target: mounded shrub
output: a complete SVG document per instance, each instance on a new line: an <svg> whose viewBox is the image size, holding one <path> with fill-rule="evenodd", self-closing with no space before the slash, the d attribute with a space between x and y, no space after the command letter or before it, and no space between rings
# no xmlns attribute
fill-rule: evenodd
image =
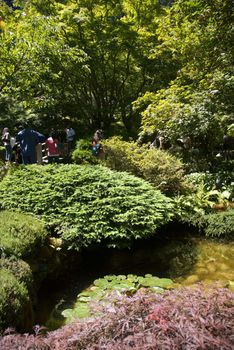
<svg viewBox="0 0 234 350"><path fill-rule="evenodd" d="M9 270L1 268L0 271L0 329L2 330L5 328L10 326L19 327L24 323L25 315L25 311L29 301L28 291L22 282L21 284L17 279Z"/></svg>
<svg viewBox="0 0 234 350"><path fill-rule="evenodd" d="M17 257L26 257L34 254L36 247L40 246L46 238L47 234L44 224L40 221L34 216L28 215L14 211L0 211L0 245L1 253L3 253L7 256L13 255ZM24 209L24 196L21 190L24 186L19 178L16 186L17 186L20 192L17 197L9 208L13 209L18 208ZM10 183L8 189L3 190L5 194L2 193L4 197L13 198L14 195L11 190L14 186L13 183ZM10 174L4 179L11 178ZM3 179L2 184L5 183Z"/></svg>
<svg viewBox="0 0 234 350"><path fill-rule="evenodd" d="M78 248L95 243L103 242L109 246L116 246L120 247L124 244L129 244L132 240L146 237L154 234L159 227L167 223L173 217L173 205L170 199L154 188L148 183L127 173L115 172L105 167L99 166L82 166L67 164L63 165L33 166L21 167L7 176L0 184L0 201L2 208L7 209L18 208L27 212L36 214L44 220L48 226L53 226L67 243L69 248ZM4 195L9 187L8 196Z"/></svg>
<svg viewBox="0 0 234 350"><path fill-rule="evenodd" d="M24 261L20 259L14 258L16 257L4 258L2 257L0 260L0 269L6 269L10 271L19 282L24 283L27 287L29 289L31 288L33 280L32 272L29 265Z"/></svg>
<svg viewBox="0 0 234 350"><path fill-rule="evenodd" d="M117 137L113 137L104 141L105 161L106 166L119 171L126 171L135 175L143 178L148 181L163 192L169 194L174 194L183 190L184 188L183 166L180 160L164 151L153 148L151 149L146 146L139 147L136 142L126 142Z"/></svg>

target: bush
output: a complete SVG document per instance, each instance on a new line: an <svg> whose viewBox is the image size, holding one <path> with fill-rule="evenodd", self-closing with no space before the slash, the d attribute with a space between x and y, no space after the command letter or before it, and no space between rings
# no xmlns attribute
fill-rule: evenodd
<svg viewBox="0 0 234 350"><path fill-rule="evenodd" d="M16 259L15 257L5 258L2 257L0 260L0 269L6 269L10 271L18 281L26 285L28 289L31 289L32 284L33 280L32 272L29 265L24 261L20 259Z"/></svg>
<svg viewBox="0 0 234 350"><path fill-rule="evenodd" d="M18 334L5 336L0 339L0 346L5 350L13 350L35 348L43 350L58 348L62 350L68 349L72 350L87 349L91 350L98 349L112 350L133 349L160 349L189 350L193 349L232 350L234 345L233 335L234 301L234 294L227 289L214 287L209 289L199 285L198 286L169 291L159 294L147 294L140 290L131 298L115 295L111 305L98 302L96 306L97 312L101 310L104 314L95 318L80 322L75 322L43 336L23 335Z"/></svg>
<svg viewBox="0 0 234 350"><path fill-rule="evenodd" d="M40 246L46 237L47 233L43 223L32 216L21 213L14 212L10 211L2 211L0 214L0 246L1 252L8 256L13 255L17 257L26 257L32 255L34 252L36 247ZM14 203L12 209L20 206L23 210L23 201L22 192L18 197L14 199ZM9 188L13 187L13 184L11 183L7 190L3 191L8 194L3 196L10 198L13 195ZM21 188L22 184L19 179L19 185Z"/></svg>
<svg viewBox="0 0 234 350"><path fill-rule="evenodd" d="M72 160L77 164L97 164L99 161L97 157L93 156L91 148L91 142L90 140L82 139L76 142L76 149L73 151L72 156Z"/></svg>
<svg viewBox="0 0 234 350"><path fill-rule="evenodd" d="M146 146L139 147L135 142L129 142L123 141L116 137L104 141L105 157L105 164L112 169L120 171L127 171L148 181L163 192L169 194L173 194L182 191L184 187L183 166L179 159L162 150L154 149L150 149Z"/></svg>
<svg viewBox="0 0 234 350"><path fill-rule="evenodd" d="M103 242L110 246L120 246L128 244L133 240L153 235L158 228L168 222L173 215L173 205L170 200L143 180L126 173L115 172L101 166L82 166L65 164L61 165L36 166L21 167L7 176L0 184L0 201L2 208L8 209L17 208L41 216L48 226L56 228L67 243L69 248L78 248L95 243Z"/></svg>
<svg viewBox="0 0 234 350"><path fill-rule="evenodd" d="M216 237L225 236L227 237L232 235L234 232L234 210L228 210L223 212L218 213L214 213L204 216L206 217L202 220L206 221L204 223L205 229L204 229L206 236Z"/></svg>
<svg viewBox="0 0 234 350"><path fill-rule="evenodd" d="M92 155L91 150L85 150L75 149L72 154L72 160L77 164L97 164L98 162L98 158Z"/></svg>
<svg viewBox="0 0 234 350"><path fill-rule="evenodd" d="M12 326L16 327L21 326L24 320L25 315L24 311L29 301L29 298L27 290L25 286L17 280L17 278L9 271L5 269L0 269L0 329L2 330L7 327Z"/></svg>

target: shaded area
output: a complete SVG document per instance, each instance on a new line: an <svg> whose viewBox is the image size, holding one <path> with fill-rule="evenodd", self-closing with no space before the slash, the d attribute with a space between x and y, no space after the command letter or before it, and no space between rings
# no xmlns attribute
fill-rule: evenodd
<svg viewBox="0 0 234 350"><path fill-rule="evenodd" d="M46 280L38 294L38 310L36 310L36 315L35 322L41 325L45 325L50 329L55 329L64 324L64 319L61 313L65 309L73 307L79 293L92 285L93 281L106 275L134 274L143 276L150 273L154 276L172 278L173 280L182 284L189 285L200 281L209 282L220 280L226 282L234 279L234 263L232 258L234 251L234 244L229 242L228 244L222 243L218 243L195 234L181 231L179 235L175 230L168 230L167 232L160 235L156 238L138 242L130 249L119 250L111 249L93 249L82 254L82 258L78 266L74 263L70 271L60 278L55 280Z"/></svg>

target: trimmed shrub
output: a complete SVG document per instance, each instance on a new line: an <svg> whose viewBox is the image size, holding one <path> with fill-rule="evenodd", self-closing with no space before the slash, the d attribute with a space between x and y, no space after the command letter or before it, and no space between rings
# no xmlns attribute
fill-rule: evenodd
<svg viewBox="0 0 234 350"><path fill-rule="evenodd" d="M0 329L2 330L7 327L12 326L19 327L23 324L25 316L24 312L26 307L29 302L28 292L25 286L17 280L17 279L9 270L5 269L0 269Z"/></svg>
<svg viewBox="0 0 234 350"><path fill-rule="evenodd" d="M147 237L154 234L159 227L169 222L173 215L173 205L170 199L162 194L145 181L125 173L115 172L101 166L82 166L68 164L64 165L33 166L21 167L7 176L0 184L0 201L2 208L8 209L17 208L40 216L49 227L53 226L67 243L69 248L78 248L95 243L103 242L109 246L119 246L130 244L132 240ZM7 191L8 195L4 196Z"/></svg>
<svg viewBox="0 0 234 350"><path fill-rule="evenodd" d="M32 284L33 280L32 272L29 265L24 261L20 259L16 259L15 257L5 258L2 257L0 260L0 269L6 269L10 271L19 282L23 283L28 287L26 288L31 289Z"/></svg>
<svg viewBox="0 0 234 350"><path fill-rule="evenodd" d="M5 350L13 350L35 348L43 350L57 348L61 350L82 350L87 349L91 350L100 349L110 350L137 349L189 350L193 349L232 350L234 345L233 334L234 302L234 293L227 289L214 287L209 289L197 284L197 287L189 287L165 292L161 294L147 294L141 290L132 297L120 296L116 293L109 303L97 303L96 307L97 313L101 311L103 315L80 322L75 322L45 335L22 335L18 334L8 335L0 339L0 347Z"/></svg>
<svg viewBox="0 0 234 350"><path fill-rule="evenodd" d="M13 255L17 257L26 257L34 254L36 247L40 246L43 242L47 235L47 233L43 223L34 217L33 216L11 211L0 211L0 245L1 253L3 253L7 256ZM15 200L12 209L19 207L23 208L23 196L22 192ZM3 191L8 194L3 196L10 198L13 194L9 189L13 187L13 184L11 183L8 188L8 191ZM18 178L19 183L18 188L21 188L22 184ZM5 181L3 179L2 183ZM18 200L18 204L16 203ZM12 176L8 175L10 177Z"/></svg>
<svg viewBox="0 0 234 350"><path fill-rule="evenodd" d="M184 189L183 166L180 160L168 153L168 152L156 149L149 149L148 146L143 146L139 147L136 142L129 142L123 141L117 137L112 138L104 141L105 157L105 164L112 169L120 171L126 171L135 175L143 178L148 181L163 192L169 194L174 194L183 190Z"/></svg>

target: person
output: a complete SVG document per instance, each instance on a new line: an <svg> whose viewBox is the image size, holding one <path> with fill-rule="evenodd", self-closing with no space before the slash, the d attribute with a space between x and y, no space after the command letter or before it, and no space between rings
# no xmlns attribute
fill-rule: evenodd
<svg viewBox="0 0 234 350"><path fill-rule="evenodd" d="M3 144L5 148L5 159L6 161L10 161L11 159L12 150L11 143L10 144L11 139L10 135L9 130L6 126L3 130L2 137Z"/></svg>
<svg viewBox="0 0 234 350"><path fill-rule="evenodd" d="M16 138L16 142L18 142L20 146L22 155L23 164L27 165L28 164L32 164L37 163L36 150L36 146L37 144L45 141L45 136L36 131L31 129L26 123L23 127L24 128L20 127L22 130L17 134Z"/></svg>
<svg viewBox="0 0 234 350"><path fill-rule="evenodd" d="M50 135L46 140L45 144L46 146L48 159L48 163L57 162L59 161L59 156L58 141L56 137L55 132L52 131L50 134Z"/></svg>
<svg viewBox="0 0 234 350"><path fill-rule="evenodd" d="M94 156L98 156L100 157L104 154L103 149L101 142L101 141L103 138L104 137L103 132L102 130L98 129L94 134L92 141L92 153Z"/></svg>
<svg viewBox="0 0 234 350"><path fill-rule="evenodd" d="M70 126L69 125L66 129L66 139L68 146L68 150L69 154L70 152L74 147L74 143L75 133L74 129Z"/></svg>

